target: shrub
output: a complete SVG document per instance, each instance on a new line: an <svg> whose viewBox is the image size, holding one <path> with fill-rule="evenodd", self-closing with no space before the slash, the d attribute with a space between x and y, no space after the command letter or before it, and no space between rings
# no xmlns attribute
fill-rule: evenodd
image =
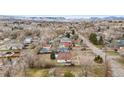
<svg viewBox="0 0 124 93"><path fill-rule="evenodd" d="M72 38L75 40L77 40L79 38L78 35L76 35Z"/></svg>
<svg viewBox="0 0 124 93"><path fill-rule="evenodd" d="M73 28L72 32L73 36L75 34L75 30Z"/></svg>
<svg viewBox="0 0 124 93"><path fill-rule="evenodd" d="M55 52L53 50L50 56L51 59L55 59L56 57L55 56Z"/></svg>
<svg viewBox="0 0 124 93"><path fill-rule="evenodd" d="M66 33L66 37L69 38L70 38L70 33Z"/></svg>
<svg viewBox="0 0 124 93"><path fill-rule="evenodd" d="M103 63L103 61L102 57L100 57L99 55L95 57L94 61L97 63Z"/></svg>

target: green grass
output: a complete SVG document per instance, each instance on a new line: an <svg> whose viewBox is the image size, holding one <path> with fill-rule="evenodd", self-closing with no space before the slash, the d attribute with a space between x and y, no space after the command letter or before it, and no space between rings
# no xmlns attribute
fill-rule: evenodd
<svg viewBox="0 0 124 93"><path fill-rule="evenodd" d="M91 73L95 75L92 76L100 77L104 77L105 75L105 69L104 65L97 65L99 66L93 65L95 66L91 67Z"/></svg>
<svg viewBox="0 0 124 93"><path fill-rule="evenodd" d="M119 60L118 58L118 63L122 64L123 66L124 64L124 58L120 58Z"/></svg>
<svg viewBox="0 0 124 93"><path fill-rule="evenodd" d="M105 75L105 71L103 69L96 67L98 68L94 68L93 71L96 76L104 76Z"/></svg>
<svg viewBox="0 0 124 93"><path fill-rule="evenodd" d="M0 50L0 52L20 52L20 50L18 49L14 49L16 50Z"/></svg>
<svg viewBox="0 0 124 93"><path fill-rule="evenodd" d="M107 51L107 54L113 56L118 56L120 54L118 52L112 51Z"/></svg>
<svg viewBox="0 0 124 93"><path fill-rule="evenodd" d="M9 58L19 58L19 56L12 56L10 57L0 57L0 59L3 59L6 58L4 59Z"/></svg>
<svg viewBox="0 0 124 93"><path fill-rule="evenodd" d="M26 76L33 77L48 77L48 69L40 69L35 68L31 69L28 69L26 72Z"/></svg>
<svg viewBox="0 0 124 93"><path fill-rule="evenodd" d="M103 48L103 45L94 45L98 48Z"/></svg>

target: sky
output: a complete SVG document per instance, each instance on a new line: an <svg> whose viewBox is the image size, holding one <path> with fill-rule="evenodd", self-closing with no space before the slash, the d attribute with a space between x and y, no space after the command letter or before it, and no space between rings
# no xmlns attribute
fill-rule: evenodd
<svg viewBox="0 0 124 93"><path fill-rule="evenodd" d="M54 15L61 16L63 15L68 18L69 17L73 18L74 17L79 18L77 17L82 17L77 15L84 15L84 17L87 17L87 15L104 15L102 16L109 15L124 15L124 1L122 0L0 0L0 15L43 15L41 16L50 15ZM69 15L71 16L68 16Z"/></svg>

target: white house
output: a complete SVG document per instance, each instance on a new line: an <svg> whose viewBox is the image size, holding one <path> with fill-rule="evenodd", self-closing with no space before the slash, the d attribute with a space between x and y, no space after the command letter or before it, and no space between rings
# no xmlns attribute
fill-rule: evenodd
<svg viewBox="0 0 124 93"><path fill-rule="evenodd" d="M32 40L32 37L26 37L24 40L24 44L31 44Z"/></svg>

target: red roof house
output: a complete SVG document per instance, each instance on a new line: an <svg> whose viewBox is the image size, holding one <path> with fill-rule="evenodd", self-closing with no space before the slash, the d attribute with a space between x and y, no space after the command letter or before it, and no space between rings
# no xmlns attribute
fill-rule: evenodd
<svg viewBox="0 0 124 93"><path fill-rule="evenodd" d="M72 58L70 51L69 53L60 52L57 57L57 62L61 63L70 62L71 62L71 58Z"/></svg>

